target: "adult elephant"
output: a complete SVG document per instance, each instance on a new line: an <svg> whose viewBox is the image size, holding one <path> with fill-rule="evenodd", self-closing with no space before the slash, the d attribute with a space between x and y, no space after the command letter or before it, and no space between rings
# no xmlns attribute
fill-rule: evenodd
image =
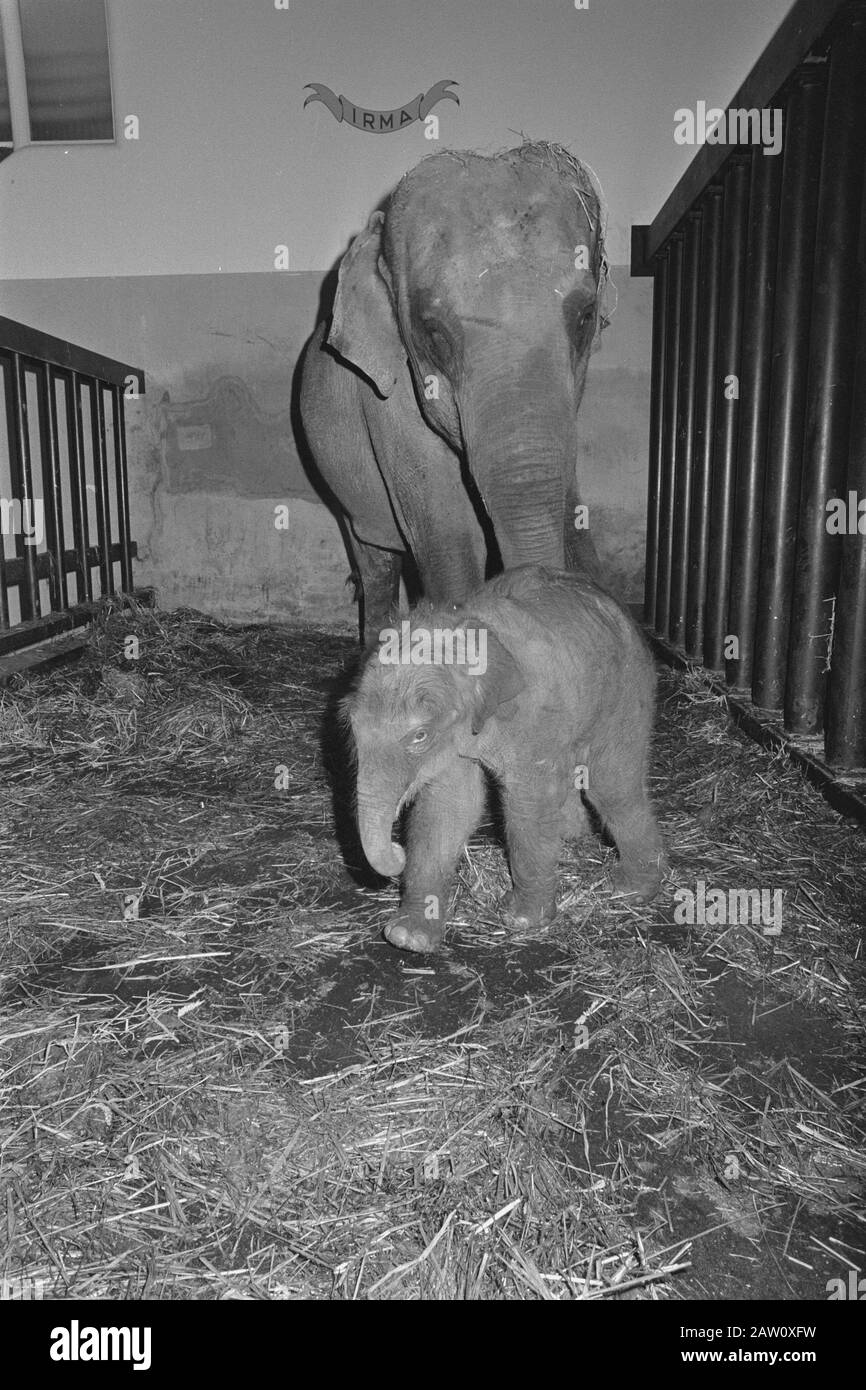
<svg viewBox="0 0 866 1390"><path fill-rule="evenodd" d="M492 571L528 563L597 569L597 557L586 530L576 530L576 415L599 319L604 260L598 196L584 166L563 148L543 143L528 143L492 157L452 151L427 157L405 176L342 259L331 319L319 324L305 351L299 384L302 426L321 474L347 518L364 600L363 628L368 636L385 623L396 598L402 554L412 553L425 595L435 602L460 602Z"/></svg>

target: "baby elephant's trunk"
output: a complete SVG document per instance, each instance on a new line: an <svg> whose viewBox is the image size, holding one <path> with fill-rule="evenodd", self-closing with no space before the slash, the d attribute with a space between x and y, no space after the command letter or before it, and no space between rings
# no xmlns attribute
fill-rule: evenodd
<svg viewBox="0 0 866 1390"><path fill-rule="evenodd" d="M391 832L397 808L397 799L389 793L363 790L359 785L358 804L358 823L364 852L371 866L380 874L386 877L397 877L402 873L405 863L404 849L392 841Z"/></svg>

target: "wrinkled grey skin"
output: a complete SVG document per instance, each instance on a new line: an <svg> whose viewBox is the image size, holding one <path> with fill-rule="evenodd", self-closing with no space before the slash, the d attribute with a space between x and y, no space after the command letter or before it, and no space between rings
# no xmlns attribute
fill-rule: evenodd
<svg viewBox="0 0 866 1390"><path fill-rule="evenodd" d="M588 768L587 797L617 845L620 860L615 873L618 888L647 902L657 893L664 865L661 841L646 787L646 766L654 707L655 675L651 658L633 622L614 600L581 575L530 566L507 572L482 586L461 610L420 607L411 617L411 631L461 627L487 633L486 671L473 675L467 665L398 665L382 663L378 646L369 654L356 687L345 703L357 752L357 813L362 842L370 864L383 876L405 875L401 908L384 933L392 944L415 952L433 951L442 939L455 861L483 814L486 768L500 784L513 889L503 903L506 920L523 927L539 926L556 916L556 869L562 839L580 837L588 826L583 801L574 786L576 768ZM406 853L392 841L392 823L406 803L411 803Z"/></svg>
<svg viewBox="0 0 866 1390"><path fill-rule="evenodd" d="M427 600L459 603L485 579L488 552L478 512L492 523L503 568L533 562L597 572L596 552L585 531L574 531L576 418L598 320L602 253L598 201L584 172L545 145L527 144L494 157L444 152L423 160L396 186L385 212L375 211L342 260L331 322L320 324L306 348L300 374L300 415L316 464L348 520L364 596L366 636L375 635L395 603L402 553L412 552ZM590 267L575 269L577 247L585 247ZM428 399L430 377L438 382L439 399ZM469 496L467 473L483 507Z"/></svg>

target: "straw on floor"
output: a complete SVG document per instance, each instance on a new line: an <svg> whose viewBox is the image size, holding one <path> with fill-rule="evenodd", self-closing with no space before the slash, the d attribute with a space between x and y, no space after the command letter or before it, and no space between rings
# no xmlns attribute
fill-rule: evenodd
<svg viewBox="0 0 866 1390"><path fill-rule="evenodd" d="M728 728L719 701L694 678L662 673L653 787L672 860L665 896L644 910L613 896L606 871L615 852L596 839L562 856L560 918L543 937L516 937L503 930L495 906L508 881L503 850L489 830L476 837L460 865L454 920L441 956L420 960L391 950L379 935L396 890L370 878L352 838L345 759L327 714L353 641L309 629L229 628L195 613L107 609L78 664L16 679L0 695L0 1199L0 1282L17 1297L584 1299L732 1296L730 1279L776 1280L777 1297L822 1296L825 1279L864 1262L863 1017L864 836L838 818L790 766ZM675 920L676 888L701 883L724 889L781 889L785 911L778 936L754 922L707 926Z"/></svg>

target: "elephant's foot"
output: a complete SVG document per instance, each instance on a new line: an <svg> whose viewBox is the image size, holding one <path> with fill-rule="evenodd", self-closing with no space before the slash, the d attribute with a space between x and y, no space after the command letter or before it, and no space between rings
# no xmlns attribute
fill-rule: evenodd
<svg viewBox="0 0 866 1390"><path fill-rule="evenodd" d="M649 903L657 896L661 886L663 866L655 862L651 863L633 861L624 863L620 861L611 871L611 877L615 892L635 899L642 903Z"/></svg>
<svg viewBox="0 0 866 1390"><path fill-rule="evenodd" d="M384 929L385 938L392 946L415 953L428 954L436 950L441 943L444 933L444 924L410 916L408 913L398 912Z"/></svg>
<svg viewBox="0 0 866 1390"><path fill-rule="evenodd" d="M506 925L522 932L539 931L551 924L557 916L558 910L555 898L547 899L530 898L512 889L504 895L500 902L500 913Z"/></svg>

